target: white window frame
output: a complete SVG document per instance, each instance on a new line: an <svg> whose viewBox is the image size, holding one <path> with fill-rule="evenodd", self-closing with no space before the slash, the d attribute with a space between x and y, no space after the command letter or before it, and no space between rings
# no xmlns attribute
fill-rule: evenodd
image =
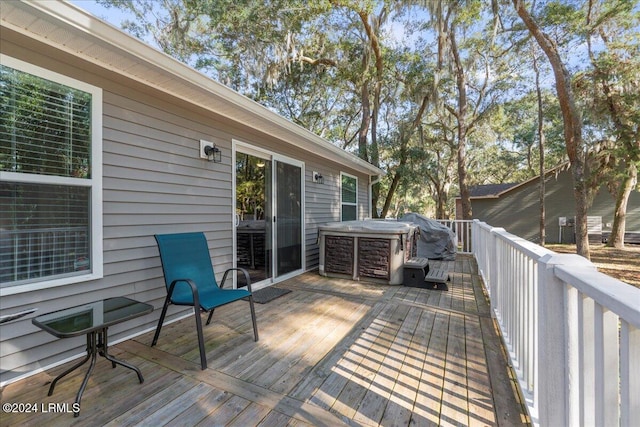
<svg viewBox="0 0 640 427"><path fill-rule="evenodd" d="M86 274L50 279L46 277L34 282L0 288L0 296L10 295L50 288L65 285L99 279L103 277L102 177L102 89L97 87L55 72L34 65L0 53L0 62L5 66L91 94L91 178L79 178L9 172L0 172L0 181L10 181L22 183L89 187L91 196L90 217L91 225L90 268Z"/></svg>
<svg viewBox="0 0 640 427"><path fill-rule="evenodd" d="M343 221L343 206L347 205L348 206L355 206L356 210L356 216L355 220L359 219L358 210L358 202L359 198L358 185L358 177L341 171L340 176L340 221ZM355 179L355 203L349 202L344 202L343 197L342 185L343 177L346 177Z"/></svg>

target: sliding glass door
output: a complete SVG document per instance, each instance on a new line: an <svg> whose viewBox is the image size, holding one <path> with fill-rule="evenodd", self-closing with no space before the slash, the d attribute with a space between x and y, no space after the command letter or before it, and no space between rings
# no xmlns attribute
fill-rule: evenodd
<svg viewBox="0 0 640 427"><path fill-rule="evenodd" d="M236 152L235 169L235 238L236 265L248 270L253 283L271 284L275 279L303 270L303 166L301 162L249 148L239 147Z"/></svg>
<svg viewBox="0 0 640 427"><path fill-rule="evenodd" d="M276 190L275 195L277 210L277 214L274 218L275 229L276 275L281 276L302 269L302 210L301 167L275 160L275 173Z"/></svg>
<svg viewBox="0 0 640 427"><path fill-rule="evenodd" d="M270 160L239 152L236 155L235 179L236 183L236 219L235 223L236 241L236 260L237 266L248 270L252 283L259 282L272 277L272 254L271 250L272 242L271 219L272 215L271 194L271 185L272 177Z"/></svg>

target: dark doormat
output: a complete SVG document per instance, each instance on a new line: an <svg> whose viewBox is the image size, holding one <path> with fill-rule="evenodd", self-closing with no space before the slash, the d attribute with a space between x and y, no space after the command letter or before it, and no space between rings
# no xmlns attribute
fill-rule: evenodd
<svg viewBox="0 0 640 427"><path fill-rule="evenodd" d="M257 291L253 292L253 298L256 303L264 304L291 292L291 290L287 289L279 288L271 286L271 287L264 288Z"/></svg>

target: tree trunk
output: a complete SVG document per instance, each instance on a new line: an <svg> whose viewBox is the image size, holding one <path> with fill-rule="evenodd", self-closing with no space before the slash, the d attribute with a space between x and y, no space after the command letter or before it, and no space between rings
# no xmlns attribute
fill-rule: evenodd
<svg viewBox="0 0 640 427"><path fill-rule="evenodd" d="M360 158L366 161L369 161L368 150L367 143L368 145L368 134L370 126L370 106L369 91L368 87L369 81L365 80L362 84L361 91L361 96L362 114L361 123L358 134L358 154Z"/></svg>
<svg viewBox="0 0 640 427"><path fill-rule="evenodd" d="M385 218L389 211L393 197L398 187L401 178L400 173L396 171L390 185L381 213L380 217ZM400 161L398 167L402 168L406 162L406 156L403 156Z"/></svg>
<svg viewBox="0 0 640 427"><path fill-rule="evenodd" d="M436 208L436 219L448 219L448 218L446 214L446 205L444 202L444 198L443 196L439 196L437 201Z"/></svg>
<svg viewBox="0 0 640 427"><path fill-rule="evenodd" d="M465 146L466 142L466 135L461 134L462 139L459 139L459 144L457 152L458 173L462 210L462 220L472 220L472 209L470 199L470 193L466 177L467 174L466 169L466 150Z"/></svg>
<svg viewBox="0 0 640 427"><path fill-rule="evenodd" d="M512 0L516 11L550 61L554 74L557 94L563 118L565 143L568 156L571 163L571 168L574 184L574 194L576 209L576 239L577 253L590 260L589 243L587 233L587 189L585 177L585 156L582 138L582 129L580 113L577 109L571 85L571 77L562 60L553 40L541 30L538 24L529 13L526 8L523 0Z"/></svg>
<svg viewBox="0 0 640 427"><path fill-rule="evenodd" d="M408 160L408 152L407 148L415 129L417 129L421 121L429 101L428 95L422 98L422 102L416 115L412 122L407 125L400 124L400 155L398 165L396 168L395 173L390 185L381 214L381 218L385 218L391 205L391 202L400 182L401 174Z"/></svg>
<svg viewBox="0 0 640 427"><path fill-rule="evenodd" d="M448 183L444 182L441 184L437 184L437 189L436 196L437 194L436 205L436 219L449 219L447 212L448 188Z"/></svg>
<svg viewBox="0 0 640 427"><path fill-rule="evenodd" d="M624 248L624 238L626 226L626 213L628 198L637 183L637 162L640 156L640 142L637 137L638 132L633 130L633 124L625 123L621 118L624 114L614 99L618 97L613 90L609 82L618 80L612 77L608 69L600 67L592 50L591 38L587 38L588 48L592 64L606 99L606 103L610 116L618 134L618 142L622 143L623 150L629 155L626 161L628 165L624 173L624 178L621 183L616 185L618 191L616 201L612 231L606 246L620 249ZM609 40L603 36L603 40L606 44Z"/></svg>
<svg viewBox="0 0 640 427"><path fill-rule="evenodd" d="M369 40L370 46L375 58L376 80L374 86L374 91L372 112L366 111L370 118L370 132L371 144L368 153L368 158L362 157L376 167L380 167L379 151L377 137L377 128L380 105L380 100L382 85L384 67L381 47L376 32L376 28L380 28L380 23L386 19L387 13L387 9L383 8L380 13L376 27L371 26L369 13L363 10L357 11ZM373 208L373 215L377 218L377 205L379 198L379 183L372 187L371 199ZM369 64L368 53L366 63ZM369 96L367 92L367 102ZM363 68L366 73L366 68Z"/></svg>
<svg viewBox="0 0 640 427"><path fill-rule="evenodd" d="M457 167L462 209L462 216L463 220L472 220L472 209L470 199L470 194L467 182L466 157L467 126L466 121L468 103L466 91L466 75L459 54L455 34L455 26L451 25L450 32L451 52L455 63L456 81L458 93L458 105L455 114L458 124Z"/></svg>
<svg viewBox="0 0 640 427"><path fill-rule="evenodd" d="M540 74L535 53L535 49L532 49L533 66L535 73L536 90L538 109L538 121L537 130L539 142L539 202L540 206L539 231L540 246L545 246L546 240L546 230L545 223L546 219L545 204L546 187L545 182L545 142L544 125L543 104L540 83Z"/></svg>
<svg viewBox="0 0 640 427"><path fill-rule="evenodd" d="M637 183L637 166L632 162L630 162L626 178L620 187L616 201L614 216L614 220L611 234L607 242L606 246L620 249L624 248L624 237L626 225L626 215L628 198L635 187Z"/></svg>

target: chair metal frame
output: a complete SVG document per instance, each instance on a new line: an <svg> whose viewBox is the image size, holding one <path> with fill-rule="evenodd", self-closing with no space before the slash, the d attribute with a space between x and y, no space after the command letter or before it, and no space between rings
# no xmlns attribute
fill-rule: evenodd
<svg viewBox="0 0 640 427"><path fill-rule="evenodd" d="M178 278L171 281L171 283L167 283L167 274L165 262L163 255L161 239L172 236L179 237L191 237L206 240L203 233L177 233L179 234L159 235L155 235L160 254L167 293L161 314L151 346L155 346L159 337L160 333L169 304L188 306L193 306L198 337L201 367L202 371L207 368L207 363L201 317L201 311L210 312L206 324L210 324L215 308L240 300L244 298L248 298L251 313L255 342L259 340L250 276L246 270L242 268L230 268L225 271L220 285L218 286L212 266L210 265L213 276L210 284L218 287L220 291L225 293L234 292L238 294L230 300L225 299L224 302L218 304L214 303L208 308L202 306L200 299L198 288L198 284L191 278ZM243 273L247 284L248 296L245 292L235 292L239 289L223 289L225 283L228 275L231 271L235 271ZM190 288L194 303L177 302L172 299L177 283L186 283Z"/></svg>

